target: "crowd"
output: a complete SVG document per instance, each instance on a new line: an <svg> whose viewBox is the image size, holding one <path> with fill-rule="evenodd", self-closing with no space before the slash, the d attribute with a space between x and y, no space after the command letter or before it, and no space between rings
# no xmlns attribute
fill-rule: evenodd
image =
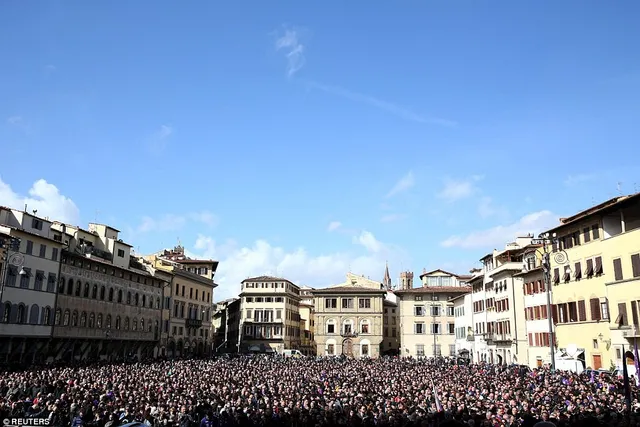
<svg viewBox="0 0 640 427"><path fill-rule="evenodd" d="M533 426L544 419L558 426L627 425L623 384L617 377L544 370L526 371L520 368L488 365L459 365L393 358L370 360L304 359L265 357L240 357L232 359L164 361L145 363L43 368L17 372L0 372L0 418L47 418L50 426L81 426L114 427L137 421L153 426L201 427L258 425L327 426L457 426L496 427ZM637 390L634 385L632 391L631 425L639 425Z"/></svg>

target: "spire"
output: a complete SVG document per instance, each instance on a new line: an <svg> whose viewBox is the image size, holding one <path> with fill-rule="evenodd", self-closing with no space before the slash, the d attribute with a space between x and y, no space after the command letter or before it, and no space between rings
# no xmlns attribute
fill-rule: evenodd
<svg viewBox="0 0 640 427"><path fill-rule="evenodd" d="M392 284L388 266L388 262L386 262L385 271L384 275L383 284L387 290L391 290L392 286Z"/></svg>

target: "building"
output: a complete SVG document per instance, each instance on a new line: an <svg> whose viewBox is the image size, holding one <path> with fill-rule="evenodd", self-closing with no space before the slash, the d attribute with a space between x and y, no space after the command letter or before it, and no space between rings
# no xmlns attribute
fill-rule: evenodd
<svg viewBox="0 0 640 427"><path fill-rule="evenodd" d="M400 343L400 337L398 331L398 319L399 315L397 295L392 291L387 291L383 304L384 309L383 318L383 341L380 354L394 356L399 355Z"/></svg>
<svg viewBox="0 0 640 427"><path fill-rule="evenodd" d="M300 350L303 355L316 355L315 336L315 310L313 294L313 288L306 286L301 286L300 290L301 298L299 308L300 319L301 341Z"/></svg>
<svg viewBox="0 0 640 427"><path fill-rule="evenodd" d="M342 355L349 357L378 357L382 351L384 320L384 302L387 291L382 283L348 272L344 283L313 291L315 303L316 320L315 339L317 350L317 355L331 356Z"/></svg>
<svg viewBox="0 0 640 427"><path fill-rule="evenodd" d="M466 359L473 360L473 356L475 348L474 345L473 322L473 306L471 293L457 295L451 299L454 309L455 351L456 355Z"/></svg>
<svg viewBox="0 0 640 427"><path fill-rule="evenodd" d="M240 317L240 298L230 298L214 304L212 323L212 329L214 330L213 343L213 353L225 353L236 352L238 349L238 344Z"/></svg>
<svg viewBox="0 0 640 427"><path fill-rule="evenodd" d="M427 272L426 269L420 277L423 287L397 291L400 320L400 333L401 355L405 357L456 356L455 327L455 320L452 299L462 294L468 293L470 289L466 284L469 277L458 275L441 270Z"/></svg>
<svg viewBox="0 0 640 427"><path fill-rule="evenodd" d="M163 282L153 277L131 254L131 246L119 239L119 231L106 225L90 223L88 229L54 222L53 227L64 235L69 245L62 253L59 284L56 306L51 357L64 360L105 359L122 359L135 356L140 358L151 357L160 338L161 302Z"/></svg>
<svg viewBox="0 0 640 427"><path fill-rule="evenodd" d="M481 259L483 269L468 280L472 288L473 317L475 360L498 364L520 363L526 361L528 356L528 342L526 328L524 304L523 278L517 274L522 272L525 254L538 249L541 245L532 245L533 236L517 237L515 242L508 243L502 251L495 250Z"/></svg>
<svg viewBox="0 0 640 427"><path fill-rule="evenodd" d="M3 265L1 278L4 282L0 296L0 360L23 362L42 361L47 351L52 332L54 309L56 301L56 290L60 275L60 256L63 246L63 235L52 229L52 221L36 216L36 210L31 213L8 208L0 206L0 231L4 236Z"/></svg>
<svg viewBox="0 0 640 427"><path fill-rule="evenodd" d="M287 279L269 276L261 276L245 279L241 284L241 292L239 296L241 300L241 314L238 343L240 352L276 352L281 353L285 349L299 349L301 345L300 312L301 291L299 287Z"/></svg>
<svg viewBox="0 0 640 427"><path fill-rule="evenodd" d="M414 276L413 272L410 271L400 272L400 283L399 290L406 290L413 289L413 282Z"/></svg>
<svg viewBox="0 0 640 427"><path fill-rule="evenodd" d="M144 256L145 261L150 264L150 269L164 271L172 274L172 283L164 288L165 307L171 307L164 311L166 317L162 319L165 330L168 326L168 340L166 352L168 357L197 355L202 356L210 354L213 340L211 325L213 306L212 302L214 290L217 285L212 279L215 272L211 272L211 265L218 266L216 261L181 259L177 261L160 255Z"/></svg>
<svg viewBox="0 0 640 427"><path fill-rule="evenodd" d="M551 296L545 284L542 266L542 258L543 252L538 248L532 248L524 252L524 262L522 271L513 276L521 278L523 283L525 326L528 343L526 360L520 360L533 368L550 364L551 360L550 333L548 306Z"/></svg>
<svg viewBox="0 0 640 427"><path fill-rule="evenodd" d="M556 345L559 351L583 361L585 366L595 369L619 366L623 363L622 347L632 345L639 336L638 302L640 297L640 193L632 195L616 197L571 216L560 220L560 225L546 232L553 241L551 249L551 275L554 307L551 312L555 320Z"/></svg>

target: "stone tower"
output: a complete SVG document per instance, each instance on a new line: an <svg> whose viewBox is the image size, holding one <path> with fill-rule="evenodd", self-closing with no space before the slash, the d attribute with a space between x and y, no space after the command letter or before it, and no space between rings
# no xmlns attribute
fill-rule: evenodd
<svg viewBox="0 0 640 427"><path fill-rule="evenodd" d="M384 276L383 281L383 285L386 290L391 290L392 288L392 284L388 266L388 263L386 263Z"/></svg>
<svg viewBox="0 0 640 427"><path fill-rule="evenodd" d="M412 289L413 287L413 279L414 277L413 272L410 271L400 272L400 290L405 290Z"/></svg>

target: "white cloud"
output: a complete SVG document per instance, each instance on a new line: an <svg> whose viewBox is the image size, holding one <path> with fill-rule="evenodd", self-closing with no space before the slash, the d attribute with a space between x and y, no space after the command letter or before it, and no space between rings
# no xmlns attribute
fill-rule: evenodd
<svg viewBox="0 0 640 427"><path fill-rule="evenodd" d="M4 182L0 179L0 205L12 208L23 210L26 204L29 212L37 209L37 215L41 217L48 217L52 220L62 221L68 223L75 224L79 224L79 209L71 199L61 194L57 187L43 179L36 181L28 191L28 196L21 195L13 191L9 185Z"/></svg>
<svg viewBox="0 0 640 427"><path fill-rule="evenodd" d="M213 238L205 236L199 236L193 248L193 256L221 261L215 279L220 285L215 291L215 299L219 300L235 296L239 293L240 282L249 277L263 275L275 275L286 278L297 284L318 287L324 287L344 281L347 271L368 276L375 280L382 280L386 259L393 265L409 262L408 257L401 249L379 242L371 232L363 231L353 239L356 245L353 251L313 255L302 247L291 250L272 245L263 239L256 240L251 246L240 246L232 240L218 246Z"/></svg>
<svg viewBox="0 0 640 427"><path fill-rule="evenodd" d="M594 174L578 174L576 175L570 175L565 179L564 184L565 186L569 187L581 184L587 182L595 180L598 176Z"/></svg>
<svg viewBox="0 0 640 427"><path fill-rule="evenodd" d="M151 138L148 144L149 150L154 154L159 154L165 150L168 144L170 137L174 133L174 129L168 125L161 125L159 129Z"/></svg>
<svg viewBox="0 0 640 427"><path fill-rule="evenodd" d="M305 63L305 47L300 40L298 31L291 29L286 29L283 35L277 38L275 45L276 50L284 52L287 62L287 74L290 78L303 67Z"/></svg>
<svg viewBox="0 0 640 427"><path fill-rule="evenodd" d="M517 236L521 236L530 233L535 234L558 224L558 217L548 210L544 210L526 215L516 222L511 224L498 226L489 229L471 232L465 236L452 236L441 242L441 246L446 247L457 247L467 249L477 248L490 249L503 247L507 243L514 240Z"/></svg>
<svg viewBox="0 0 640 427"><path fill-rule="evenodd" d="M173 132L173 128L170 126L165 125L161 125L160 129L157 136L161 139L164 139L170 136Z"/></svg>
<svg viewBox="0 0 640 427"><path fill-rule="evenodd" d="M337 230L342 226L341 222L337 221L333 221L331 222L330 222L327 228L327 231L331 232Z"/></svg>
<svg viewBox="0 0 640 427"><path fill-rule="evenodd" d="M335 95L353 101L363 103L387 112L400 118L406 120L420 123L433 124L450 127L458 125L456 122L451 120L419 114L406 107L368 95L356 92L336 86L328 85L312 81L306 81L308 87L317 89L330 94Z"/></svg>
<svg viewBox="0 0 640 427"><path fill-rule="evenodd" d="M406 214L387 214L389 215L385 215L380 218L380 222L387 223L396 222L406 218Z"/></svg>
<svg viewBox="0 0 640 427"><path fill-rule="evenodd" d="M475 193L477 189L475 183L476 182L482 179L482 176L474 176L470 179L462 180L456 180L448 178L445 178L444 183L444 187L437 195L438 197L447 201L448 202L453 202L470 197L471 195Z"/></svg>
<svg viewBox="0 0 640 427"><path fill-rule="evenodd" d="M483 218L487 218L495 216L504 216L508 213L507 209L501 206L496 206L493 201L491 197L486 196L481 198L478 207L478 211L479 215Z"/></svg>
<svg viewBox="0 0 640 427"><path fill-rule="evenodd" d="M414 186L415 182L413 172L409 171L406 175L401 178L387 194L386 197L388 198L405 191L409 189Z"/></svg>
<svg viewBox="0 0 640 427"><path fill-rule="evenodd" d="M144 216L140 224L135 230L136 233L163 232L180 230L190 221L198 222L209 227L214 227L219 223L217 216L210 212L206 211L197 212L184 214L167 214L158 218L154 218L149 216Z"/></svg>
<svg viewBox="0 0 640 427"><path fill-rule="evenodd" d="M7 121L8 124L17 126L21 124L22 124L23 120L21 116L12 116L8 118Z"/></svg>

